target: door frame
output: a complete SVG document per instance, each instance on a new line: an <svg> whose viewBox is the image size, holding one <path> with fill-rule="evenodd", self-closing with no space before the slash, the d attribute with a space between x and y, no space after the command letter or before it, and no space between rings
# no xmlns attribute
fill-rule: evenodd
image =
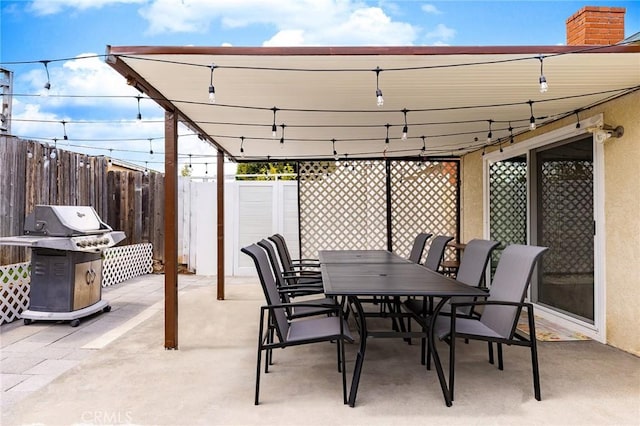
<svg viewBox="0 0 640 426"><path fill-rule="evenodd" d="M562 326L585 335L600 342L606 342L606 291L605 270L606 266L605 253L604 172L604 145L593 140L594 177L594 216L596 231L594 238L594 323L590 324L542 305L535 304L536 312L540 317L548 319ZM533 149L563 141L578 136L583 136L589 133L589 129L595 128L604 124L603 113L579 120L580 127L573 123L540 135L519 143L503 147L502 152L496 151L486 154L483 158L483 232L484 238L489 238L490 213L489 208L489 174L490 164L519 155L526 155L528 166L530 162L530 156ZM531 203L531 174L528 170L527 177L527 241L531 242L531 222L533 213Z"/></svg>

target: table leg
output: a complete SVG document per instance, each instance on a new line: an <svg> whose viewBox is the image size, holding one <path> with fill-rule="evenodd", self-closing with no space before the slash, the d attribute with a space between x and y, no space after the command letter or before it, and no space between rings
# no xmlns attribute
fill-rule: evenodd
<svg viewBox="0 0 640 426"><path fill-rule="evenodd" d="M359 322L360 332L360 341L359 348L357 353L353 376L349 396L349 406L354 407L363 363L366 349L367 332L364 312L361 304L357 297L350 297L350 301L355 307L357 318L355 319Z"/></svg>
<svg viewBox="0 0 640 426"><path fill-rule="evenodd" d="M436 306L431 316L428 334L429 345L433 358L434 363L437 371L438 377L446 404L449 408L452 404L450 391L446 380L435 343L435 337L434 332L436 319L440 311L448 299L449 298L441 298L440 302Z"/></svg>

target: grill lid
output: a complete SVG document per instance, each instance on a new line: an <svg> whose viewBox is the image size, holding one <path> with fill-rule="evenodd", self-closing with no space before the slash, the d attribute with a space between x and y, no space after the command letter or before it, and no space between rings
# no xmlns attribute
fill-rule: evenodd
<svg viewBox="0 0 640 426"><path fill-rule="evenodd" d="M64 237L105 233L113 229L101 220L95 210L90 206L68 206L36 205L33 212L25 217L24 233L30 235L42 235Z"/></svg>

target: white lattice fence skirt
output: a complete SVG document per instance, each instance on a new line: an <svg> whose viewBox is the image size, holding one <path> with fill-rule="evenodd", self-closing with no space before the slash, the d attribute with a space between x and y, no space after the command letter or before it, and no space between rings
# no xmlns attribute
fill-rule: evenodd
<svg viewBox="0 0 640 426"><path fill-rule="evenodd" d="M30 275L30 261L16 264L0 266L0 324L11 322L15 319L20 317L20 313L28 307L29 303Z"/></svg>
<svg viewBox="0 0 640 426"><path fill-rule="evenodd" d="M153 247L151 243L146 243L109 248L103 252L103 277L102 286L107 287L127 280L131 278L151 273L153 272L153 262L152 257L153 251Z"/></svg>

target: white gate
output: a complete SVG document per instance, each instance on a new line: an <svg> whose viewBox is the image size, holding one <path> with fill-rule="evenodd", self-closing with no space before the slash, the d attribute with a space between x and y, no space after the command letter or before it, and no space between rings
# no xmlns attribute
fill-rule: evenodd
<svg viewBox="0 0 640 426"><path fill-rule="evenodd" d="M230 177L225 181L225 271L227 275L254 275L255 270L249 257L241 253L240 248L276 233L282 234L287 240L289 248L296 257L299 251L298 236L298 190L296 181L237 181ZM217 196L216 181L202 182L180 177L179 184L179 259L192 271L199 275L215 275L217 271L217 221L216 214Z"/></svg>

